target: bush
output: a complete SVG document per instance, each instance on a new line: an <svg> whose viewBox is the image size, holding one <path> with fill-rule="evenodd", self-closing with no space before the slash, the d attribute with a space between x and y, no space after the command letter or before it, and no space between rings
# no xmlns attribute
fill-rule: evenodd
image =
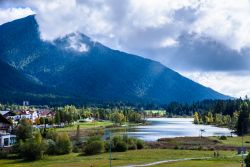
<svg viewBox="0 0 250 167"><path fill-rule="evenodd" d="M250 167L250 154L248 154L245 159L245 161L246 167Z"/></svg>
<svg viewBox="0 0 250 167"><path fill-rule="evenodd" d="M118 141L115 146L114 150L118 152L123 152L127 151L128 148L126 143L123 141Z"/></svg>
<svg viewBox="0 0 250 167"><path fill-rule="evenodd" d="M25 140L32 137L32 123L30 122L31 121L25 118L24 118L22 119L21 119L19 124L15 130L15 134L16 134L18 140Z"/></svg>
<svg viewBox="0 0 250 167"><path fill-rule="evenodd" d="M66 154L70 153L72 149L72 145L69 137L67 133L61 133L57 135L56 140L56 154L63 155L61 154Z"/></svg>
<svg viewBox="0 0 250 167"><path fill-rule="evenodd" d="M130 144L128 144L128 150L136 150L137 149L137 145L134 143Z"/></svg>
<svg viewBox="0 0 250 167"><path fill-rule="evenodd" d="M88 143L87 144L84 149L84 153L87 155L92 155L101 153L104 149L104 142L100 140L101 141L96 140Z"/></svg>
<svg viewBox="0 0 250 167"><path fill-rule="evenodd" d="M24 142L21 141L19 144L19 153L22 158L30 160L42 159L44 155L44 154L47 150L47 143L43 140L41 134L37 132L33 138L28 139Z"/></svg>
<svg viewBox="0 0 250 167"><path fill-rule="evenodd" d="M56 153L56 142L54 140L50 139L47 140L48 145L47 154L51 155L55 155Z"/></svg>
<svg viewBox="0 0 250 167"><path fill-rule="evenodd" d="M8 156L8 152L2 149L0 149L0 159L6 159Z"/></svg>
<svg viewBox="0 0 250 167"><path fill-rule="evenodd" d="M141 140L137 139L136 143L137 149L143 149L144 147L144 142Z"/></svg>
<svg viewBox="0 0 250 167"><path fill-rule="evenodd" d="M227 137L225 136L220 136L220 138L218 139L223 140L227 140Z"/></svg>

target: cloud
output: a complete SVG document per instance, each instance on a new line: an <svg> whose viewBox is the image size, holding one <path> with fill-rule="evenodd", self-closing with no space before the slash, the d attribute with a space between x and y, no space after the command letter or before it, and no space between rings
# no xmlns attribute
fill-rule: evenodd
<svg viewBox="0 0 250 167"><path fill-rule="evenodd" d="M236 50L240 51L241 49L246 47L250 47L250 33L249 29L250 23L250 0L241 0L237 1L237 3L233 0L208 0L201 4L200 8L196 11L198 16L195 22L191 25L191 29L189 31L198 33L203 36L207 36L225 44L229 47Z"/></svg>
<svg viewBox="0 0 250 167"><path fill-rule="evenodd" d="M78 52L83 53L88 51L89 49L89 48L86 43L81 42L81 38L79 33L75 33L70 35L67 37L67 42L68 46L66 46L66 49L71 49Z"/></svg>
<svg viewBox="0 0 250 167"><path fill-rule="evenodd" d="M244 98L246 95L250 96L250 86L249 88L250 82L250 75L247 71L245 75L244 75L238 73L216 72L182 72L180 73L187 77L208 87L210 87L222 93L235 97L240 97Z"/></svg>
<svg viewBox="0 0 250 167"><path fill-rule="evenodd" d="M0 25L5 23L8 22L21 18L25 17L26 16L34 14L34 11L33 11L29 8L28 7L24 8L10 8L2 9L0 5Z"/></svg>
<svg viewBox="0 0 250 167"><path fill-rule="evenodd" d="M160 46L163 47L170 47L178 45L178 41L174 40L176 39L170 38L166 38L166 39L162 41Z"/></svg>
<svg viewBox="0 0 250 167"><path fill-rule="evenodd" d="M191 77L195 78L196 81L206 84L219 90L224 93L236 96L249 94L249 89L245 86L250 84L246 76L236 76L235 72L247 71L246 73L250 74L250 0L217 0L124 0L120 1L116 0L69 0L65 1L59 0L2 0L0 3L0 24L35 12L42 39L51 41L76 32L80 32L89 36L92 40L100 42L107 46L155 60L159 61L165 65L178 71L185 71ZM81 42L77 42L73 39L68 47L72 49L84 52L88 51L88 46ZM211 77L211 82L205 79ZM223 77L227 82L223 83ZM196 72L205 74L198 75ZM248 84L241 85L244 82Z"/></svg>

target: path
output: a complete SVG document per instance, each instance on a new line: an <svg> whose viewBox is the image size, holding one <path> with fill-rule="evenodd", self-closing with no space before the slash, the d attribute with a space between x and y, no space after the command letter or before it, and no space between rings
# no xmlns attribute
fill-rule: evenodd
<svg viewBox="0 0 250 167"><path fill-rule="evenodd" d="M178 162L192 160L202 160L214 158L215 157L202 157L198 158L185 158L170 160L166 160L158 161L150 163L144 164L133 165L119 166L120 167L144 167L156 165L165 163ZM226 156L229 157L235 157L233 156ZM240 155L235 155L238 156L242 156ZM246 156L245 154L244 156Z"/></svg>

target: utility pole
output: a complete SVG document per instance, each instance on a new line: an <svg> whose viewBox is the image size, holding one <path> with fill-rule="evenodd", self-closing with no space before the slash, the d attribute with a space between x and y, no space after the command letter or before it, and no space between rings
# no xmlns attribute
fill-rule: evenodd
<svg viewBox="0 0 250 167"><path fill-rule="evenodd" d="M241 133L242 137L242 149L241 147L242 160L241 167L244 167L244 162L243 149L243 133L244 135L243 128L243 122L241 123L242 127Z"/></svg>
<svg viewBox="0 0 250 167"><path fill-rule="evenodd" d="M111 131L109 131L110 147L110 151L109 149L110 154L110 158L109 156L110 162L110 167L112 167L112 144Z"/></svg>

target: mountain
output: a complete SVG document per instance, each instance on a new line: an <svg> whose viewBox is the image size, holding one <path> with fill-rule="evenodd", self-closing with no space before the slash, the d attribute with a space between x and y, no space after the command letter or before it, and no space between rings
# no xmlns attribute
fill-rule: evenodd
<svg viewBox="0 0 250 167"><path fill-rule="evenodd" d="M55 102L56 99L60 99L61 101L65 100L66 102L67 98L62 96L57 95L53 95L50 93L55 93L56 91L50 88L45 87L40 85L36 83L28 76L16 70L16 69L5 63L0 60L0 102L5 102L3 103L12 102L20 102L25 99L27 100L31 100L31 101L44 104L48 104L50 102Z"/></svg>
<svg viewBox="0 0 250 167"><path fill-rule="evenodd" d="M28 17L4 24L0 26L0 59L12 67L15 72L11 71L6 72L10 75L17 72L26 81L31 81L36 86L46 88L49 94L53 95L55 103L58 97L66 97L63 102L75 102L79 103L94 102L100 103L107 102L120 102L118 101L137 103L157 103L164 104L172 101L183 102L190 102L207 99L224 99L228 97L192 81L182 76L176 72L155 61L111 49L97 42L92 41L89 37L79 33L70 34L64 37L51 42L41 40L39 34L39 28L34 16L28 16ZM15 89L19 92L26 91L32 91L34 94L39 93L24 84L25 89ZM62 102L61 99L57 102ZM25 78L24 76L30 76Z"/></svg>

